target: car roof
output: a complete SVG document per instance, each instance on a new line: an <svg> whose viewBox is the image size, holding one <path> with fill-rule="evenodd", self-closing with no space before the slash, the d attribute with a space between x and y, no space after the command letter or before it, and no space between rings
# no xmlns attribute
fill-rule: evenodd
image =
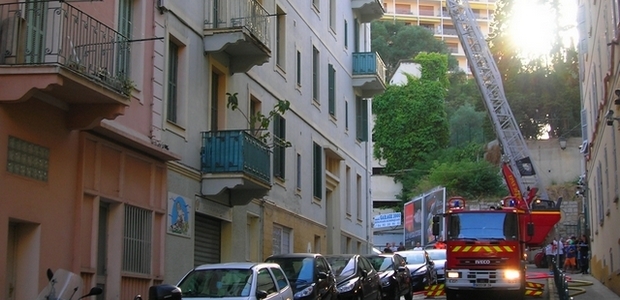
<svg viewBox="0 0 620 300"><path fill-rule="evenodd" d="M267 259L276 258L311 258L322 257L322 255L317 253L288 253L284 254L279 254L273 255L267 258Z"/></svg>
<svg viewBox="0 0 620 300"><path fill-rule="evenodd" d="M359 254L328 254L330 255L325 255L325 257L345 257L349 258L357 256L363 256Z"/></svg>
<svg viewBox="0 0 620 300"><path fill-rule="evenodd" d="M225 262L227 263L205 264L201 265L193 269L195 270L199 270L220 269L251 269L255 267L275 267L280 268L279 264L270 263L246 262Z"/></svg>

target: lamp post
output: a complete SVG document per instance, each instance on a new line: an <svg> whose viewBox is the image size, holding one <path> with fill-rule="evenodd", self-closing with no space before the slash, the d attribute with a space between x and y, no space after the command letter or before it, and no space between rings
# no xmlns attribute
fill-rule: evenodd
<svg viewBox="0 0 620 300"><path fill-rule="evenodd" d="M567 146L567 142L566 138L562 137L559 137L559 142L561 150L565 150Z"/></svg>

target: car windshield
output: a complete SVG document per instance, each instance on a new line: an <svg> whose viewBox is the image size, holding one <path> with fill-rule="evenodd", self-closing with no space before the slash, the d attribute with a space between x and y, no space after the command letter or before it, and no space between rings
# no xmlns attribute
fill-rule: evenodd
<svg viewBox="0 0 620 300"><path fill-rule="evenodd" d="M368 257L368 258L372 265L377 271L381 272L393 269L392 264L393 266L391 257L375 256L371 256L373 257Z"/></svg>
<svg viewBox="0 0 620 300"><path fill-rule="evenodd" d="M446 260L446 251L440 250L442 251L436 251L432 250L434 251L428 251L428 253L431 259L434 260Z"/></svg>
<svg viewBox="0 0 620 300"><path fill-rule="evenodd" d="M406 259L407 264L420 264L425 262L425 256L423 251L418 251L420 252L415 251L417 252L402 253L398 253Z"/></svg>
<svg viewBox="0 0 620 300"><path fill-rule="evenodd" d="M279 264L282 269L290 282L300 284L306 283L310 283L314 281L314 262L313 258L305 257L288 257L286 258L282 257L277 258L271 258L267 261Z"/></svg>
<svg viewBox="0 0 620 300"><path fill-rule="evenodd" d="M355 274L356 264L354 259L350 257L333 256L331 257L326 257L333 270L335 275L340 277L343 276L349 276Z"/></svg>
<svg viewBox="0 0 620 300"><path fill-rule="evenodd" d="M206 270L195 270L188 274L179 285L183 294L183 298L202 297L249 297L252 283L252 270L248 269L208 269Z"/></svg>

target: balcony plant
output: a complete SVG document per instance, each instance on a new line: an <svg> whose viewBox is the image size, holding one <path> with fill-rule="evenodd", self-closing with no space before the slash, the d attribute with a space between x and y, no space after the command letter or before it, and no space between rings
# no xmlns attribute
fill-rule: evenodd
<svg viewBox="0 0 620 300"><path fill-rule="evenodd" d="M275 136L272 137L268 129L270 124L276 116L282 116L290 107L290 101L286 100L280 100L278 99L272 110L266 115L259 111L253 114L247 114L239 109L237 93L226 93L227 97L227 107L233 111L239 111L248 123L250 133L255 137L271 148L275 146L282 147L290 147L291 143L290 142Z"/></svg>

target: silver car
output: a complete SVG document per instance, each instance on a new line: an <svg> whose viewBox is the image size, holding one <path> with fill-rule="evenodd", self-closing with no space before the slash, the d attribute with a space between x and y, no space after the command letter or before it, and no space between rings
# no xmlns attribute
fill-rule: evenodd
<svg viewBox="0 0 620 300"><path fill-rule="evenodd" d="M178 284L182 292L182 299L210 299L235 298L235 300L258 300L262 299L277 300L293 300L293 293L289 281L278 264L270 263L234 262L236 263L230 263L210 264L202 265L193 269L184 276Z"/></svg>
<svg viewBox="0 0 620 300"><path fill-rule="evenodd" d="M445 280L445 273L446 253L446 249L428 249L426 250L431 259L434 263L434 267L437 273L437 278L438 282L443 283Z"/></svg>

